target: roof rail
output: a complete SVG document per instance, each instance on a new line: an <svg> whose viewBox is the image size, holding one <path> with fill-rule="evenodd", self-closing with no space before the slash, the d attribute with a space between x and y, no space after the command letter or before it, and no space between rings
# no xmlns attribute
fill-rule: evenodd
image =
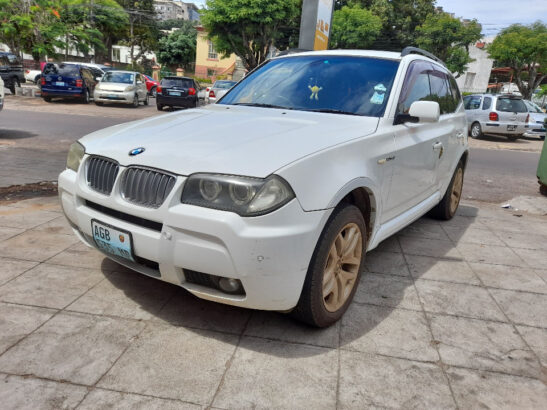
<svg viewBox="0 0 547 410"><path fill-rule="evenodd" d="M403 49L401 53L401 57L408 56L406 55L413 54L419 54L427 57L441 64L446 67L446 64L440 59L431 53L428 52L422 49L416 47L408 46Z"/></svg>

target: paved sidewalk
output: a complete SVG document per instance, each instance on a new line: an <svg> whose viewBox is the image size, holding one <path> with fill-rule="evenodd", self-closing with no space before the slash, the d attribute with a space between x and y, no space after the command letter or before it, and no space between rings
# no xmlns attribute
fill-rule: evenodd
<svg viewBox="0 0 547 410"><path fill-rule="evenodd" d="M55 198L39 198L0 206L0 401L3 409L94 409L109 408L178 409L216 408L221 409L264 408L288 409L405 408L501 408L540 409L547 401L547 217L516 214L484 203L466 202L452 221L441 223L424 217L368 255L366 269L353 304L341 322L326 330L310 329L281 314L239 309L199 300L177 287L131 272L79 243L66 224Z"/></svg>

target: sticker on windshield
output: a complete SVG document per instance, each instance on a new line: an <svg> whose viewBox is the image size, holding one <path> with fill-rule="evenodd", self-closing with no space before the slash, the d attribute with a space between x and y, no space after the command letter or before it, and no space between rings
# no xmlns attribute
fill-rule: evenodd
<svg viewBox="0 0 547 410"><path fill-rule="evenodd" d="M376 85L374 88L375 91L382 92L386 92L387 89L386 88L383 84L379 83L381 84Z"/></svg>
<svg viewBox="0 0 547 410"><path fill-rule="evenodd" d="M323 88L316 85L312 87L310 86L308 86L308 87L312 93L310 96L310 100L313 100L315 97L315 100L319 100L318 94Z"/></svg>
<svg viewBox="0 0 547 410"><path fill-rule="evenodd" d="M379 105L383 103L385 94L383 93L379 93L375 91L373 95L370 100L371 103L373 104L377 104Z"/></svg>

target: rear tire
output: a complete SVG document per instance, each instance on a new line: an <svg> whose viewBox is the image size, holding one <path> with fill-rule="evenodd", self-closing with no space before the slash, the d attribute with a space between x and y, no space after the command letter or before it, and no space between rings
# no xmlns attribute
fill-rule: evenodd
<svg viewBox="0 0 547 410"><path fill-rule="evenodd" d="M460 161L457 166L446 192L441 201L430 211L430 215L436 219L445 220L449 220L453 218L458 208L463 188L464 174L464 170L462 161Z"/></svg>
<svg viewBox="0 0 547 410"><path fill-rule="evenodd" d="M299 302L291 314L296 319L316 327L326 327L331 325L341 318L351 303L359 282L366 249L366 225L362 213L356 206L348 204L341 204L335 209L321 235L319 239L310 263Z"/></svg>
<svg viewBox="0 0 547 410"><path fill-rule="evenodd" d="M509 136L507 137L509 141L513 142L517 140L520 137L518 136Z"/></svg>
<svg viewBox="0 0 547 410"><path fill-rule="evenodd" d="M10 83L9 87L7 87L10 91L12 95L15 95L15 91L16 87L20 87L20 82L18 78L13 78L11 83Z"/></svg>
<svg viewBox="0 0 547 410"><path fill-rule="evenodd" d="M43 100L46 102L50 103L52 101L51 97L43 97Z"/></svg>
<svg viewBox="0 0 547 410"><path fill-rule="evenodd" d="M482 130L480 124L481 123L476 122L474 123L473 123L471 127L470 134L471 138L476 139L478 139L482 137Z"/></svg>
<svg viewBox="0 0 547 410"><path fill-rule="evenodd" d="M158 111L162 111L163 109L163 105L161 104L156 104L157 109Z"/></svg>
<svg viewBox="0 0 547 410"><path fill-rule="evenodd" d="M87 104L89 104L90 100L90 96L88 88L87 90L86 88L82 99L82 103Z"/></svg>
<svg viewBox="0 0 547 410"><path fill-rule="evenodd" d="M155 98L157 94L157 87L152 87L150 91L150 95L154 97Z"/></svg>

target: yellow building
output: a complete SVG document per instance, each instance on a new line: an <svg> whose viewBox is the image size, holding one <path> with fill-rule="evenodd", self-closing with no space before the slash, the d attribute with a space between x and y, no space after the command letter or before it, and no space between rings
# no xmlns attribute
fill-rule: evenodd
<svg viewBox="0 0 547 410"><path fill-rule="evenodd" d="M224 76L228 79L232 79L232 75L236 65L236 54L231 54L230 56L223 58L220 54L216 52L212 43L207 37L207 33L202 26L197 26L197 33L196 57L195 66L195 76L202 78L209 78L214 82L218 76Z"/></svg>

